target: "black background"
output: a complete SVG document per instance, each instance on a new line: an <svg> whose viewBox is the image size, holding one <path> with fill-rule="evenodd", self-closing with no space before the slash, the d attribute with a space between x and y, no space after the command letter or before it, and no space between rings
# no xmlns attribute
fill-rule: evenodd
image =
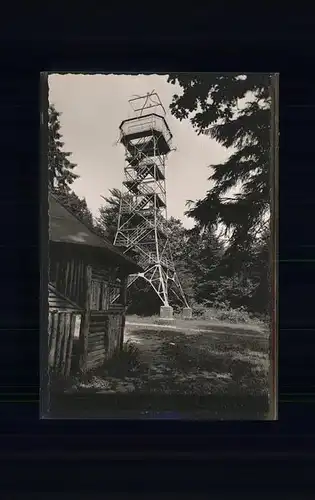
<svg viewBox="0 0 315 500"><path fill-rule="evenodd" d="M0 81L1 204L0 259L1 274L0 349L1 420L0 437L0 490L8 491L35 492L59 492L127 491L137 489L150 494L154 491L183 491L195 497L198 491L207 491L215 495L223 489L257 497L282 491L301 494L314 486L315 348L315 247L314 212L315 90L312 16L297 10L278 13L264 5L242 8L220 3L220 9L211 5L201 8L188 4L179 11L160 5L107 5L102 14L98 7L78 5L70 11L58 4L33 8L27 5L11 14L3 12L0 39L1 76ZM39 188L39 74L41 70L52 71L158 72L177 71L251 71L280 73L280 127L279 292L279 422L228 422L210 423L163 421L68 421L39 420Z"/></svg>

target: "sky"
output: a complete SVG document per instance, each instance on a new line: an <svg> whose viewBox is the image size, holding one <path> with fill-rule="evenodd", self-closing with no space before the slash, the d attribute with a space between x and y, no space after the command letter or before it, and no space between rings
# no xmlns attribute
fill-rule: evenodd
<svg viewBox="0 0 315 500"><path fill-rule="evenodd" d="M188 120L179 121L171 115L169 108L173 95L182 93L179 86L167 83L167 75L108 75L54 74L49 76L49 100L61 114L60 121L65 151L72 152L71 161L77 164L76 172L80 177L71 185L78 196L85 197L89 208L96 218L103 201L101 196L107 196L111 188L121 189L125 162L124 147L117 142L119 135L119 126L122 121L133 116L133 112L128 100L135 95L143 95L154 90L157 92L166 110L166 119L173 135L173 146L177 149L169 154L166 167L167 209L168 215L180 219L187 228L192 227L195 222L184 215L186 201L190 199L194 201L203 198L212 185L207 179L212 174L209 165L223 162L229 155L226 149L207 136L198 135Z"/></svg>

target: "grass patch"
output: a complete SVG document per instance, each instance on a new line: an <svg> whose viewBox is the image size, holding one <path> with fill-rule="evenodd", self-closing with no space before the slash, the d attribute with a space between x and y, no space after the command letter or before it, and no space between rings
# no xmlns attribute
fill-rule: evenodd
<svg viewBox="0 0 315 500"><path fill-rule="evenodd" d="M190 414L190 418L203 418L228 419L265 419L269 409L268 378L269 366L268 337L259 330L248 330L245 325L239 327L220 324L212 324L201 332L184 329L170 329L152 326L149 327L128 326L123 350L103 366L87 374L76 381L76 405L85 411L100 413L101 409L97 405L96 401L103 406L103 411L110 411L115 418L120 418L119 412L138 411L143 414L150 414L161 411L182 411ZM142 323L148 323L148 318L142 318ZM151 317L152 323L156 319Z"/></svg>
<svg viewBox="0 0 315 500"><path fill-rule="evenodd" d="M256 395L254 394L268 395L268 375L269 365L267 344L264 338L250 339L241 337L237 338L221 334L218 340L214 339L212 334L203 334L187 335L183 332L166 330L137 330L137 336L147 340L151 337L153 341L159 340L160 344L159 359L155 360L154 365L150 369L150 377L145 388L149 392L161 391L170 394L193 394L197 395L226 393L227 396Z"/></svg>

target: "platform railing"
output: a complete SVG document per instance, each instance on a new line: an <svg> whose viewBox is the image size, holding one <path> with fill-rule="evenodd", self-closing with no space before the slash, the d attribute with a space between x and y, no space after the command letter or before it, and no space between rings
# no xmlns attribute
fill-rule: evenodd
<svg viewBox="0 0 315 500"><path fill-rule="evenodd" d="M153 115L148 115L123 123L121 127L121 131L122 137L140 133L141 132L147 132L151 130L156 130L162 134L168 143L171 141L172 135L167 126L163 118L152 114Z"/></svg>

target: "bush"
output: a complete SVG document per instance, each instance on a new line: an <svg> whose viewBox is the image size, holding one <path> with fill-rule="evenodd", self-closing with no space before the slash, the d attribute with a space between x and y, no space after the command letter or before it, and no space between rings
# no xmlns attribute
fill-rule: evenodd
<svg viewBox="0 0 315 500"><path fill-rule="evenodd" d="M128 376L128 372L136 370L140 367L140 354L139 350L135 344L130 341L128 341L123 344L123 348L119 351L109 360L105 362L102 370L104 373L104 370L112 375L119 374L119 376Z"/></svg>
<svg viewBox="0 0 315 500"><path fill-rule="evenodd" d="M224 321L234 323L252 323L259 320L252 317L244 307L242 306L238 308L231 308L228 303L221 302L223 303L215 303L211 305L207 304L193 304L192 307L193 316L198 319L207 320L213 320Z"/></svg>
<svg viewBox="0 0 315 500"><path fill-rule="evenodd" d="M123 360L127 362L128 364L133 365L138 365L140 352L136 345L129 340L123 344L123 346L122 350L118 352L117 358L122 361Z"/></svg>

